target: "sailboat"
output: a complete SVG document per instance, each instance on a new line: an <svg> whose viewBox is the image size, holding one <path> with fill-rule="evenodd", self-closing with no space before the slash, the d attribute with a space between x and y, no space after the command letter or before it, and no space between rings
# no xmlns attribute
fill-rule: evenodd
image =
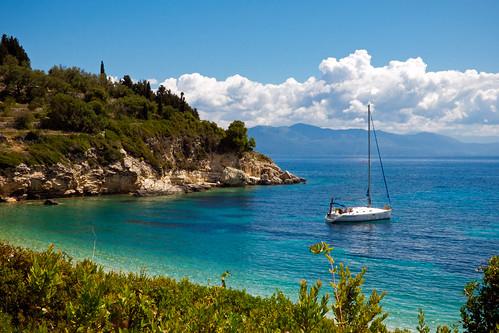
<svg viewBox="0 0 499 333"><path fill-rule="evenodd" d="M390 199L382 161L375 129L372 121L370 104L368 104L368 176L367 199L367 206L348 207L335 201L334 197L330 200L329 210L325 217L326 222L334 223L343 222L363 222L381 220L390 219L392 210L391 205L386 205L382 208L372 207L371 188L371 126L372 126L381 168L387 196L387 197L390 204Z"/></svg>

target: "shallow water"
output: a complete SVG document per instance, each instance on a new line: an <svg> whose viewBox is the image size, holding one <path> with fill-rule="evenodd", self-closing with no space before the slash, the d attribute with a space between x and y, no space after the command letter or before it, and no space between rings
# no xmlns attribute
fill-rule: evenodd
<svg viewBox="0 0 499 333"><path fill-rule="evenodd" d="M366 289L384 290L388 293L383 303L390 316L388 322L391 326L414 328L417 324L417 310L424 307L429 323L451 323L459 321L459 309L464 301L462 290L466 282L480 277L475 268L499 251L499 159L468 160L458 159L388 159L384 161L394 209L392 220L372 223L329 225L322 222L332 193L348 204L361 204L365 201L366 181L366 161L362 159L317 159L276 159L280 166L308 179L307 184L303 185L222 189L174 197L140 198L113 196L62 200L60 206L44 206L37 202L0 206L0 238L14 244L44 250L51 241L75 258L89 257L111 269L138 271L145 268L151 274L164 274L178 278L185 277L204 284L218 284L222 272L230 270L229 286L246 289L253 294L268 295L279 288L294 299L297 294L300 279L327 279L327 264L323 258L311 255L306 247L320 240L334 244L336 259L347 263L356 272L363 266L367 266ZM378 167L374 166L374 200L380 205L384 204L384 189Z"/></svg>

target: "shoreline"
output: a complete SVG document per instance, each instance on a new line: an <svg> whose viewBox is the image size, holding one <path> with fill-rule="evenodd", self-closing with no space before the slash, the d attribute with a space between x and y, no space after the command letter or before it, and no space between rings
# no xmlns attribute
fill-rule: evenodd
<svg viewBox="0 0 499 333"><path fill-rule="evenodd" d="M100 165L96 160L88 159L62 164L29 166L21 164L14 168L0 170L0 202L11 202L24 200L120 194L130 194L138 196L152 196L199 192L218 187L238 187L258 185L292 185L306 182L306 180L282 169L269 158L256 152L246 153L240 156L227 154L223 155L212 155L204 161L200 161L197 169L192 170L174 169L160 173L143 160L133 157L122 151L123 156L121 160L109 165Z"/></svg>
<svg viewBox="0 0 499 333"><path fill-rule="evenodd" d="M41 205L53 205L51 204L43 203L52 199L56 199L60 200L71 199L98 198L116 197L120 196L132 198L158 198L165 197L165 198L185 195L194 193L207 192L222 189L240 189L247 188L271 186L294 185L305 184L306 180L300 177L300 181L292 184L249 184L237 186L227 186L220 184L191 184L182 186L183 191L176 191L169 193L158 193L154 192L148 193L133 192L111 193L85 194L77 195L55 196L46 195L35 198L31 197L0 196L0 204L10 204L35 203L40 202ZM56 205L60 203L54 200Z"/></svg>

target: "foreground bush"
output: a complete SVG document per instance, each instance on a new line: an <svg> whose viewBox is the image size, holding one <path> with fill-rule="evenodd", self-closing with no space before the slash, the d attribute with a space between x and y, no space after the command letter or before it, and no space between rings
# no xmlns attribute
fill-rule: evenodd
<svg viewBox="0 0 499 333"><path fill-rule="evenodd" d="M54 251L52 247L42 253L0 244L0 332L128 332L310 332L388 332L384 322L388 315L382 309L380 302L385 295L373 291L367 299L362 291L364 269L354 276L344 264L336 265L331 255L332 248L325 243L318 243L310 247L311 252L325 255L330 266L332 303L328 293L319 296L322 283L318 280L311 288L302 280L298 301L293 302L280 292L268 297L254 297L242 291L225 288L229 272L222 273L221 286L201 286L185 280L179 281L163 277L150 277L144 274L128 274L113 272L104 272L101 267L87 260L75 263L63 253ZM488 322L486 326L464 327L470 332L492 332L498 323ZM418 332L429 333L422 310L419 315ZM497 311L497 299L482 299L493 311ZM488 272L497 272L497 256L489 262ZM491 286L487 277L485 285L490 286L495 294L486 297L497 295L497 284ZM439 326L437 332L452 332L447 326ZM498 319L488 316L485 321Z"/></svg>
<svg viewBox="0 0 499 333"><path fill-rule="evenodd" d="M386 316L382 314L377 298L365 302L361 292L362 276L351 277L348 271L342 268L339 280L341 285L334 295L343 299L341 316L336 319L325 315L332 309L327 294L319 299L320 281L310 288L302 281L299 299L295 304L280 292L265 298L252 296L243 291L225 288L226 272L222 277L222 286L209 287L193 284L186 280L178 281L169 278L111 272L104 272L102 268L87 260L73 264L70 258L50 247L47 251L39 253L6 245L0 245L0 331L24 330L31 331L115 331L120 330L141 331L198 332L230 331L247 332L269 331L280 332L344 332L347 328L357 331L387 331L382 322Z"/></svg>
<svg viewBox="0 0 499 333"><path fill-rule="evenodd" d="M468 283L465 287L465 293L467 301L461 310L464 328L470 332L499 332L499 256L494 256L489 260L488 265L480 268L484 274L483 283L479 283L475 281Z"/></svg>

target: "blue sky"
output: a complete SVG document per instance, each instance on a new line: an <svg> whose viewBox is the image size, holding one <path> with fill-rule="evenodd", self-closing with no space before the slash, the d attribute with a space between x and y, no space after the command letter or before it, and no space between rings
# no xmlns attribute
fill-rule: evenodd
<svg viewBox="0 0 499 333"><path fill-rule="evenodd" d="M184 92L189 103L198 108L202 117L224 126L236 118L250 125L289 125L300 122L331 128L364 128L367 102L373 103L377 113L377 128L398 133L435 132L473 141L499 140L499 1L400 0L360 1L280 1L276 0L256 1L117 1L46 1L3 0L1 6L0 32L18 37L31 58L33 67L48 70L52 65L77 66L96 74L100 61L104 61L107 74L119 78L128 73L135 79L154 79L153 88L161 83L178 93Z"/></svg>
<svg viewBox="0 0 499 333"><path fill-rule="evenodd" d="M56 64L79 66L89 71L98 71L100 59L105 61L108 73L119 76L127 73L136 78L175 77L185 73L198 72L221 79L236 73L261 82L280 82L291 76L301 81L316 73L318 63L327 56L343 57L358 49L367 49L372 56L374 65L382 65L393 59L406 59L410 57L422 57L430 70L475 68L481 71L499 72L499 1L279 1L275 0L257 1L41 1L3 0L1 6L0 31L17 36L26 48L36 68L47 69Z"/></svg>

